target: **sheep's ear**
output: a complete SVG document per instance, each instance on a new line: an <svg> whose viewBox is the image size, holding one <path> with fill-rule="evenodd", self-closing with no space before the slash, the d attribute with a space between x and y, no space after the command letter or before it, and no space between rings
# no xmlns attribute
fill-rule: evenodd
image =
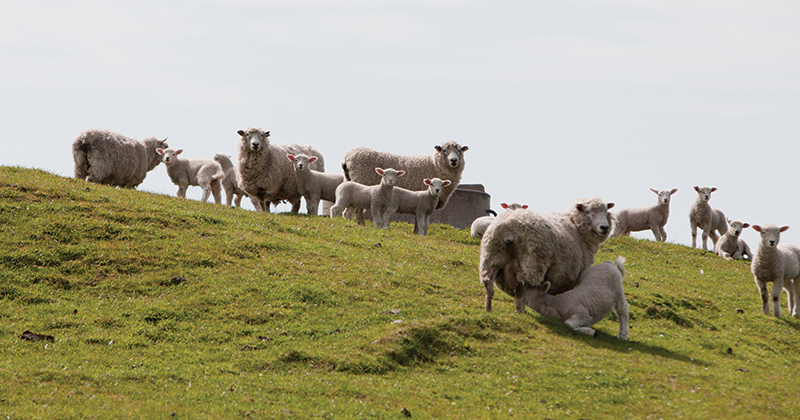
<svg viewBox="0 0 800 420"><path fill-rule="evenodd" d="M315 156L311 156L311 158L310 156L308 160L310 164L311 163L312 163L319 159Z"/></svg>
<svg viewBox="0 0 800 420"><path fill-rule="evenodd" d="M451 185L451 181L450 180L446 180L443 182L443 186L447 186Z"/></svg>
<svg viewBox="0 0 800 420"><path fill-rule="evenodd" d="M607 203L607 209L610 209L614 207L616 205L613 203Z"/></svg>
<svg viewBox="0 0 800 420"><path fill-rule="evenodd" d="M158 154L163 155L164 151L165 150L161 148L157 148L156 151Z"/></svg>
<svg viewBox="0 0 800 420"><path fill-rule="evenodd" d="M542 284L543 292L543 293L547 293L551 287L551 283L548 281L547 281Z"/></svg>
<svg viewBox="0 0 800 420"><path fill-rule="evenodd" d="M698 186L694 186L694 190L698 192L699 192L699 187Z"/></svg>
<svg viewBox="0 0 800 420"><path fill-rule="evenodd" d="M527 205L523 205L522 208L524 209L528 209L529 206Z"/></svg>
<svg viewBox="0 0 800 420"><path fill-rule="evenodd" d="M269 137L270 135L270 131L266 131L265 133L264 131L264 137Z"/></svg>
<svg viewBox="0 0 800 420"><path fill-rule="evenodd" d="M399 177L404 175L405 173L405 171L397 171L396 176Z"/></svg>
<svg viewBox="0 0 800 420"><path fill-rule="evenodd" d="M434 146L435 150L436 150L440 152L443 150L441 146L442 145L436 145Z"/></svg>
<svg viewBox="0 0 800 420"><path fill-rule="evenodd" d="M762 230L761 226L757 225L754 225L752 226L755 231L759 232L763 231Z"/></svg>
<svg viewBox="0 0 800 420"><path fill-rule="evenodd" d="M184 150L182 149L177 149L175 152L176 155L178 155L182 153L183 153Z"/></svg>
<svg viewBox="0 0 800 420"><path fill-rule="evenodd" d="M577 210L582 212L584 209L585 205L583 203L579 203L575 205Z"/></svg>
<svg viewBox="0 0 800 420"><path fill-rule="evenodd" d="M649 189L654 193L659 194L659 191L655 189L651 188Z"/></svg>
<svg viewBox="0 0 800 420"><path fill-rule="evenodd" d="M780 232L784 232L789 229L789 226L784 226L780 228Z"/></svg>
<svg viewBox="0 0 800 420"><path fill-rule="evenodd" d="M716 187L712 187L711 190L711 192L713 192L717 191L717 188Z"/></svg>
<svg viewBox="0 0 800 420"><path fill-rule="evenodd" d="M467 146L463 146L461 149L462 153L468 151L469 149L469 147Z"/></svg>
<svg viewBox="0 0 800 420"><path fill-rule="evenodd" d="M238 130L237 132L240 136L244 136L245 134L246 133L242 130Z"/></svg>
<svg viewBox="0 0 800 420"><path fill-rule="evenodd" d="M506 203L501 203L501 207L504 209L507 209L508 208L508 204Z"/></svg>
<svg viewBox="0 0 800 420"><path fill-rule="evenodd" d="M670 193L670 195L676 194L675 193L679 190L676 188L674 189L672 189Z"/></svg>
<svg viewBox="0 0 800 420"><path fill-rule="evenodd" d="M426 185L430 185L431 184L431 180L429 179L424 179L423 181Z"/></svg>
<svg viewBox="0 0 800 420"><path fill-rule="evenodd" d="M286 156L288 160L293 162L295 161L295 157L293 155L289 154L287 155Z"/></svg>
<svg viewBox="0 0 800 420"><path fill-rule="evenodd" d="M743 228L748 228L750 225L748 223L744 223L742 227Z"/></svg>
<svg viewBox="0 0 800 420"><path fill-rule="evenodd" d="M384 173L383 169L382 169L378 167L379 168L375 168L375 170L378 174L383 175Z"/></svg>
<svg viewBox="0 0 800 420"><path fill-rule="evenodd" d="M730 224L731 224L731 219L730 218L726 218L727 223Z"/></svg>

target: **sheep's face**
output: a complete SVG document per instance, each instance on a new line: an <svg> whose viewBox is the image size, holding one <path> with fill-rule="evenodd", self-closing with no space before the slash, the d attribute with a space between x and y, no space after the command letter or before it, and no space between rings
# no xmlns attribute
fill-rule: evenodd
<svg viewBox="0 0 800 420"><path fill-rule="evenodd" d="M706 203L710 200L710 196L712 192L716 191L718 189L715 187L701 187L695 186L694 188L698 195L698 201Z"/></svg>
<svg viewBox="0 0 800 420"><path fill-rule="evenodd" d="M178 159L178 155L182 153L184 149L179 149L175 150L171 148L163 149L160 148L155 151L162 156L161 159L165 165L170 166L176 163Z"/></svg>
<svg viewBox="0 0 800 420"><path fill-rule="evenodd" d="M464 166L463 154L469 149L467 146L461 146L455 142L446 142L434 147L438 155L438 158L444 161L450 167L454 169L460 168Z"/></svg>
<svg viewBox="0 0 800 420"><path fill-rule="evenodd" d="M383 169L379 168L375 168L376 172L382 177L381 184L391 186L395 186L396 184L397 178L404 175L406 171L398 171L392 168Z"/></svg>
<svg viewBox="0 0 800 420"><path fill-rule="evenodd" d="M658 204L663 205L669 205L671 199L671 195L677 192L677 189L669 190L656 190L651 188L651 191L657 194L658 196Z"/></svg>
<svg viewBox="0 0 800 420"><path fill-rule="evenodd" d="M428 187L429 192L433 195L440 195L442 191L443 187L448 186L452 183L448 180L442 180L438 178L433 179L424 179L424 183L429 186Z"/></svg>
<svg viewBox="0 0 800 420"><path fill-rule="evenodd" d="M759 232L761 237L761 246L768 248L774 248L778 245L780 238L780 233L788 230L789 226L778 227L777 225L770 223L763 226L753 225L753 229Z"/></svg>
<svg viewBox="0 0 800 420"><path fill-rule="evenodd" d="M580 202L575 205L575 209L578 213L582 223L588 222L592 231L600 236L607 236L610 232L610 215L608 210L614 207L614 203L606 203L599 199L595 199L588 202Z"/></svg>
<svg viewBox="0 0 800 420"><path fill-rule="evenodd" d="M728 223L730 227L729 231L731 231L733 236L738 237L739 237L742 232L743 229L748 227L751 226L747 223L744 223L740 221L733 221L729 219L728 218Z"/></svg>
<svg viewBox="0 0 800 420"><path fill-rule="evenodd" d="M253 151L257 151L268 148L269 144L269 139L270 131L265 132L259 128L249 128L246 130L239 130L238 133L241 137L241 140L247 148Z"/></svg>
<svg viewBox="0 0 800 420"><path fill-rule="evenodd" d="M287 159L293 162L294 166L296 170L301 172L309 169L309 164L315 162L317 159L317 157L313 156L310 157L306 155L302 154L294 155L287 155Z"/></svg>

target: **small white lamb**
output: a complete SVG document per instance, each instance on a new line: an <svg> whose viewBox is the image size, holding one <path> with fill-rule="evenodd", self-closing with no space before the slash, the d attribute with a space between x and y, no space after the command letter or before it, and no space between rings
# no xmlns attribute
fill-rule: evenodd
<svg viewBox="0 0 800 420"><path fill-rule="evenodd" d="M435 210L441 193L443 188L450 185L452 181L437 178L429 179L423 179L424 184L428 186L428 190L418 191L412 191L399 187L395 187L393 193L391 203L382 217L383 221L383 228L388 228L391 217L394 213L409 214L413 214L415 217L414 233L424 236L428 234L428 229L431 216Z"/></svg>
<svg viewBox="0 0 800 420"><path fill-rule="evenodd" d="M303 154L294 155L288 154L287 159L292 162L294 167L298 191L306 200L307 215L317 215L320 200L324 200L334 202L336 198L335 193L337 187L344 182L344 175L335 173L327 173L315 171L310 168L309 164L318 160L317 156L310 156Z"/></svg>
<svg viewBox="0 0 800 420"><path fill-rule="evenodd" d="M394 187L398 178L404 175L406 171L399 171L392 168L375 168L375 170L381 177L381 182L377 185L367 186L351 181L344 182L337 187L335 191L335 203L330 209L330 217L333 218L341 215L345 209L352 208L363 210L370 209L375 227L379 229L383 227L382 217L391 203L393 194Z"/></svg>
<svg viewBox="0 0 800 420"><path fill-rule="evenodd" d="M707 245L707 240L710 236L712 240L712 249L715 248L719 236L714 232L718 230L720 234L725 234L727 230L726 218L723 212L717 209L712 209L709 203L711 193L718 189L715 187L701 187L695 186L694 188L698 195L696 200L691 207L689 214L692 243L693 248L697 246L697 228L702 229L702 242L703 250L708 250Z"/></svg>
<svg viewBox="0 0 800 420"><path fill-rule="evenodd" d="M748 223L727 219L727 222L730 226L727 232L720 237L715 247L715 253L727 260L740 260L747 256L748 259L752 259L752 253L748 245L740 236L743 229L750 226Z"/></svg>
<svg viewBox="0 0 800 420"><path fill-rule="evenodd" d="M179 186L177 193L178 197L185 198L188 185L199 186L203 189L202 201L207 203L209 195L213 194L215 202L221 204L221 181L224 177L224 173L220 164L214 160L197 158L193 159L179 159L178 155L182 154L184 149L158 148L156 152L162 156L162 161L166 165L168 174L173 183Z"/></svg>
<svg viewBox="0 0 800 420"><path fill-rule="evenodd" d="M560 319L573 329L590 335L595 336L597 331L590 327L603 319L613 310L616 314L620 324L618 339L627 341L628 333L629 307L623 289L623 282L625 257L617 257L616 262L608 261L593 266L585 270L580 276L578 285L574 288L558 295L548 295L551 283L546 281L539 286L527 289L526 297L526 304L544 316L556 317Z"/></svg>
<svg viewBox="0 0 800 420"><path fill-rule="evenodd" d="M764 314L769 314L769 297L766 283L773 282L773 287L771 295L773 309L775 317L781 317L780 300L781 289L786 289L788 296L788 302L787 311L793 316L798 317L798 304L797 300L800 296L800 248L792 244L779 244L781 233L787 230L789 226L779 227L769 222L763 226L753 225L753 229L760 233L761 239L759 249L753 257L751 264L751 271L755 278L755 282L761 294Z"/></svg>
<svg viewBox="0 0 800 420"><path fill-rule="evenodd" d="M650 190L658 196L657 203L653 206L633 208L627 208L619 210L613 214L614 222L611 237L617 237L630 234L632 232L644 231L650 229L654 234L656 241L666 241L667 235L664 227L669 219L669 207L671 196L677 192L677 189L667 190L656 190L651 188Z"/></svg>
<svg viewBox="0 0 800 420"><path fill-rule="evenodd" d="M241 208L241 201L244 196L247 196L246 192L241 188L239 181L239 176L238 172L234 166L231 158L227 155L221 153L217 153L214 158L221 166L225 175L221 182L222 187L226 195L226 203L227 207L232 207L233 204L237 208ZM258 205L254 202L254 206Z"/></svg>

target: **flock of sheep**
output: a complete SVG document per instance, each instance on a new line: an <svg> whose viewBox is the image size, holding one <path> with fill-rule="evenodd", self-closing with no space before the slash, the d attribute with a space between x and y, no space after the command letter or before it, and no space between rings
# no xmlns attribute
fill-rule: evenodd
<svg viewBox="0 0 800 420"><path fill-rule="evenodd" d="M173 183L178 186L177 196L184 198L189 185L202 187L204 203L212 194L216 203L221 203L221 190L225 189L227 205L239 207L242 198L247 195L257 211L270 212L270 204L291 203L293 213L299 211L301 198L305 198L307 213L316 215L321 201L330 203L322 207L326 215L354 217L363 225L364 211L369 209L375 228L386 228L395 212L415 216L414 233L426 236L431 213L445 206L458 185L465 165L463 154L469 149L453 141L437 145L432 155L403 156L358 147L346 153L342 161L343 174L326 173L323 155L312 146L289 143L270 143L269 132L257 127L239 130L238 167L225 154L218 154L212 159L179 159L183 149L171 149L164 140L153 137L137 140L106 130L93 129L81 133L72 145L75 178L133 189L143 181L147 173L163 162ZM524 313L526 305L543 315L557 317L575 330L594 335L592 326L614 310L620 322L619 339L628 338L628 307L623 290L624 258L593 265L598 248L608 238L650 229L658 241L665 241L670 199L677 190L652 190L658 197L655 206L608 211L615 206L598 198L576 201L563 213L540 214L520 204L503 205L505 212L495 217L488 216L476 219L471 229L472 235L481 238L479 276L485 291L485 311L491 311L495 285L514 298L517 312ZM761 244L755 255L739 236L749 224L727 219L720 210L711 208L708 201L716 188L695 186L698 197L689 212L693 247L697 246L697 227L702 230L702 248L707 251L707 238L711 238L715 253L727 259L750 259L752 272L762 297L764 314L769 314L770 297L775 317L781 317L780 295L782 288L788 292L788 312L798 317L797 299L800 295L800 248L790 244L779 244L780 233L789 228L773 225L753 226L761 235ZM766 287L771 281L773 285L771 296Z"/></svg>

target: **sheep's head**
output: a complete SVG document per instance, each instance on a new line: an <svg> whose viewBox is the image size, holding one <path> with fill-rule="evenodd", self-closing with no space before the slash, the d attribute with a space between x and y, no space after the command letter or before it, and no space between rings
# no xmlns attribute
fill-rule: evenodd
<svg viewBox="0 0 800 420"><path fill-rule="evenodd" d="M543 297L547 295L551 287L551 282L546 281L536 286L530 287L525 287L525 300L527 305L533 306L537 306L536 302L540 301Z"/></svg>
<svg viewBox="0 0 800 420"><path fill-rule="evenodd" d="M257 151L268 148L270 132L268 131L264 131L259 127L251 127L246 130L240 130L237 132L241 137L240 141L248 148L253 151Z"/></svg>
<svg viewBox="0 0 800 420"><path fill-rule="evenodd" d="M438 178L431 179L424 179L423 181L428 187L429 192L433 195L438 195L442 193L442 188L450 185L452 181L446 180L442 180Z"/></svg>
<svg viewBox="0 0 800 420"><path fill-rule="evenodd" d="M740 221L732 220L728 218L727 221L730 226L730 230L735 237L739 237L742 232L743 229L748 227L751 226L747 223L744 223Z"/></svg>
<svg viewBox="0 0 800 420"><path fill-rule="evenodd" d="M184 149L180 149L174 150L176 149L169 148L163 149L159 148L155 150L158 154L162 156L161 159L165 165L170 166L176 163L178 159L178 155L182 153Z"/></svg>
<svg viewBox="0 0 800 420"><path fill-rule="evenodd" d="M706 187L708 186L701 187L695 186L694 188L698 195L698 200L702 202L707 202L710 200L710 196L712 192L716 191L718 189L715 187Z"/></svg>
<svg viewBox="0 0 800 420"><path fill-rule="evenodd" d="M437 156L437 160L442 160L451 168L455 169L459 168L463 168L464 164L465 164L463 156L465 151L469 150L468 146L462 146L455 142L450 141L434 146Z"/></svg>
<svg viewBox="0 0 800 420"><path fill-rule="evenodd" d="M780 233L781 233L789 229L789 226L778 227L778 226L772 223L768 223L763 226L753 225L753 229L760 233L761 239L761 246L768 248L774 248L778 245L780 238Z"/></svg>
<svg viewBox="0 0 800 420"><path fill-rule="evenodd" d="M678 190L677 189L667 190L656 190L651 187L651 191L658 195L658 204L663 205L669 205L671 197L671 195L675 194Z"/></svg>
<svg viewBox="0 0 800 420"><path fill-rule="evenodd" d="M381 184L384 185L392 186L396 185L396 179L401 176L405 175L405 171L399 171L392 168L388 168L384 169L380 168L375 168L376 172L382 177Z"/></svg>
<svg viewBox="0 0 800 420"><path fill-rule="evenodd" d="M608 210L614 207L614 203L606 203L599 198L595 198L590 200L580 200L575 203L571 209L570 216L572 220L581 232L591 232L598 236L601 241L604 241L610 233L611 217Z"/></svg>
<svg viewBox="0 0 800 420"><path fill-rule="evenodd" d="M304 154L292 155L287 155L287 159L293 163L296 170L301 172L310 169L309 164L314 162L319 159L315 156L308 156Z"/></svg>

